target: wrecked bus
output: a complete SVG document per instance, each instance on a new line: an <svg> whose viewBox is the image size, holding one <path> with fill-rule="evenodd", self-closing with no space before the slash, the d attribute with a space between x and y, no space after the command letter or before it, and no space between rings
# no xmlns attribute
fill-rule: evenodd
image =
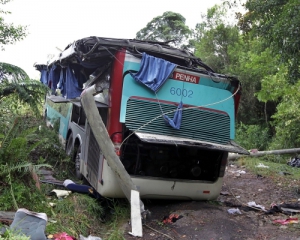
<svg viewBox="0 0 300 240"><path fill-rule="evenodd" d="M83 177L104 197L122 198L124 195L93 134L80 101L80 96L84 89L96 84L98 92L94 97L98 110L121 162L139 191L142 198L181 199L205 200L217 198L220 192L227 162L228 152L247 154L249 153L234 142L235 130L235 123L241 92L240 82L236 78L217 73L188 51L174 48L165 43L138 40L88 37L68 45L62 53L48 65L35 65L36 69L41 71L41 81L51 89L51 93L46 100L45 118L50 122L58 122L60 135L67 152L72 158L77 177ZM63 119L55 112L63 109Z"/></svg>

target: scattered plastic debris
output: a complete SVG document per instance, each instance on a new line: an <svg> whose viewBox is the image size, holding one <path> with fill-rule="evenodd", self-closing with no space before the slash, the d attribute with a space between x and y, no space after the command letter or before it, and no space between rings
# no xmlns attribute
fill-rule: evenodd
<svg viewBox="0 0 300 240"><path fill-rule="evenodd" d="M234 214L232 215L237 214L242 214L240 210L237 208L232 208L234 209L229 209L227 210L229 214Z"/></svg>
<svg viewBox="0 0 300 240"><path fill-rule="evenodd" d="M81 235L80 236L80 240L103 240L99 237L97 237L95 236L89 235L87 238Z"/></svg>
<svg viewBox="0 0 300 240"><path fill-rule="evenodd" d="M270 167L263 164L264 163L259 163L259 164L255 166L258 168L268 168Z"/></svg>
<svg viewBox="0 0 300 240"><path fill-rule="evenodd" d="M10 229L24 234L24 235L29 236L31 240L46 240L46 237L44 232L46 227L47 221L47 215L44 213L39 213L30 211L24 208L19 208L16 213L13 221L11 225L10 224Z"/></svg>
<svg viewBox="0 0 300 240"><path fill-rule="evenodd" d="M280 212L289 215L293 214L297 214L300 213L300 205L299 203L295 203L291 204L285 203L278 205L274 203L271 204L271 209L266 212L269 214L277 213Z"/></svg>
<svg viewBox="0 0 300 240"><path fill-rule="evenodd" d="M292 158L291 157L290 161L289 161L286 163L290 166L299 168L300 166L300 158L296 157Z"/></svg>
<svg viewBox="0 0 300 240"><path fill-rule="evenodd" d="M163 220L163 223L167 224L168 223L173 223L182 218L184 217L182 215L174 214L170 214L169 216L165 216Z"/></svg>
<svg viewBox="0 0 300 240"><path fill-rule="evenodd" d="M49 239L60 240L76 240L76 238L68 235L66 232L61 232L63 233L58 233L51 235L48 236Z"/></svg>
<svg viewBox="0 0 300 240"><path fill-rule="evenodd" d="M227 196L232 195L227 191L221 191L220 194L221 195Z"/></svg>
<svg viewBox="0 0 300 240"><path fill-rule="evenodd" d="M260 210L266 211L265 207L261 205L256 204L253 200L252 202L248 202L247 204L249 207L256 208Z"/></svg>
<svg viewBox="0 0 300 240"><path fill-rule="evenodd" d="M296 223L300 222L298 220L298 218L289 218L282 220L283 219L274 220L274 223L278 223L283 225Z"/></svg>
<svg viewBox="0 0 300 240"><path fill-rule="evenodd" d="M72 193L71 191L63 190L62 190L55 189L51 191L50 194L54 194L59 198L66 197Z"/></svg>
<svg viewBox="0 0 300 240"><path fill-rule="evenodd" d="M229 170L230 173L239 174L245 174L247 173L243 170Z"/></svg>

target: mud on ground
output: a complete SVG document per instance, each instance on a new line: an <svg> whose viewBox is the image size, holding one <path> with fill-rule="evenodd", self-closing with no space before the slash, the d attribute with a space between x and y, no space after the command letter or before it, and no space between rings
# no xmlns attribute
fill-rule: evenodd
<svg viewBox="0 0 300 240"><path fill-rule="evenodd" d="M279 213L266 214L262 211L252 209L242 205L254 201L256 204L264 206L269 211L272 203L279 204L283 202L288 203L297 203L300 196L294 188L284 188L281 183L275 183L269 178L255 175L245 170L234 165L229 165L226 170L222 192L217 201L144 201L145 206L151 213L151 218L147 220L143 228L143 239L150 240L184 239L219 240L239 239L256 240L270 239L289 240L300 239L300 223L296 223L284 225L273 222L277 219L288 219L290 216L279 212ZM164 224L163 220L165 216L170 216L170 214L175 214L183 216L175 222ZM142 239L127 234L130 230L130 225L126 224L126 229L125 238L129 240L134 239ZM228 213L228 209L239 208L242 214L233 215ZM247 173L239 172L239 170L245 171Z"/></svg>

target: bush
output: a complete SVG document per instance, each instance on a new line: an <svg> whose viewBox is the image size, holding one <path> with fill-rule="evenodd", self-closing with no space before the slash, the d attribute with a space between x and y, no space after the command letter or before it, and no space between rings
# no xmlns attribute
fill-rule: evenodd
<svg viewBox="0 0 300 240"><path fill-rule="evenodd" d="M263 126L257 125L246 125L242 123L241 123L237 126L236 131L236 142L246 149L251 149L266 150L271 140L268 128Z"/></svg>

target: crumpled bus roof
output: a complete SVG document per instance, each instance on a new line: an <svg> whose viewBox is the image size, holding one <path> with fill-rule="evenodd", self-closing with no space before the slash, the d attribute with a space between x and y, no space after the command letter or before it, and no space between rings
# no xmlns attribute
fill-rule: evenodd
<svg viewBox="0 0 300 240"><path fill-rule="evenodd" d="M104 65L113 60L115 52L123 49L136 56L141 58L143 52L156 57L161 58L174 63L184 68L185 67L206 74L227 79L236 82L240 82L234 77L216 73L199 58L189 51L188 50L176 48L171 46L166 42L148 41L133 39L127 39L111 38L91 36L77 40L67 46L58 56L54 57L48 65L36 63L34 66L38 71L46 66L50 66L54 64L58 64L64 67L71 63L78 63L85 68L96 68Z"/></svg>
<svg viewBox="0 0 300 240"><path fill-rule="evenodd" d="M43 64L35 64L34 67L41 72L41 82L50 87L54 93L57 84L59 85L64 97L71 99L79 96L83 88L83 84L89 79L86 77L97 72L95 71L103 72L108 68L115 59L115 53L118 51L125 51L138 58L142 58L143 53L168 61L175 64L180 68L196 72L218 78L218 81L224 81L234 87L238 86L239 82L237 78L222 74L216 73L199 58L188 50L175 48L169 45L165 42L147 41L132 39L127 39L109 38L93 36L77 40L70 44L57 56L52 59L47 65ZM71 81L61 81L62 78L70 80ZM61 87L62 83L67 85Z"/></svg>

